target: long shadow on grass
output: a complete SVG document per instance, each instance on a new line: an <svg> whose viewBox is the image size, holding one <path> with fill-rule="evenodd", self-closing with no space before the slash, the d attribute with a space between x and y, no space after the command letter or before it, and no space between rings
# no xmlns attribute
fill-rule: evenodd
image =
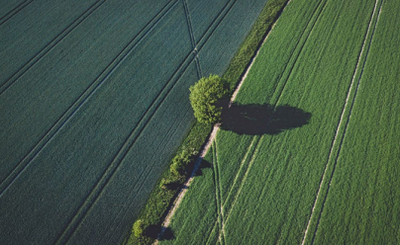
<svg viewBox="0 0 400 245"><path fill-rule="evenodd" d="M273 105L265 104L262 105L258 104L250 104L244 105L238 104L234 104L229 108L225 106L222 112L221 118L222 118L221 128L225 130L232 131L238 134L259 135L267 134L272 135L278 134L286 130L300 127L309 123L312 114L301 109L287 105L279 106L274 109Z"/></svg>

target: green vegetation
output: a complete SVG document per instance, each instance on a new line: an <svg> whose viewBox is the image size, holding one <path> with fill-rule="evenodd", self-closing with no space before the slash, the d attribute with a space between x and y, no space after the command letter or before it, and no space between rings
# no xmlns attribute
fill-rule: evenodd
<svg viewBox="0 0 400 245"><path fill-rule="evenodd" d="M332 163L337 164L333 170L329 189L326 195L322 211L316 233L314 239L314 244L398 244L400 240L400 202L400 184L398 180L400 176L400 170L398 162L400 154L400 147L399 143L400 107L397 98L400 91L398 84L400 75L399 65L400 57L400 48L398 44L400 39L400 33L392 28L400 25L400 18L398 14L400 7L398 2L384 0L375 32L372 38L363 73L358 75L360 85L357 93L341 147ZM377 15L380 8L380 0L377 7Z"/></svg>
<svg viewBox="0 0 400 245"><path fill-rule="evenodd" d="M144 230L144 228L143 221L139 219L140 220L136 220L136 221L133 225L133 232L134 236L138 238L142 237Z"/></svg>
<svg viewBox="0 0 400 245"><path fill-rule="evenodd" d="M170 171L172 175L177 176L185 176L187 172L186 173L186 168L191 161L193 160L192 158L192 154L185 150L182 151L182 152L174 157L170 166Z"/></svg>
<svg viewBox="0 0 400 245"><path fill-rule="evenodd" d="M240 48L232 60L222 78L229 83L231 89L228 93L233 93L233 89L239 80L243 72L248 65L262 41L286 4L287 0L269 0ZM143 220L146 227L160 226L162 222L170 204L177 193L178 189L167 189L163 188L164 184L168 182L170 178L170 171L166 171L161 178L158 187L154 188L144 208L141 212L138 218ZM208 135L211 131L211 126L197 122L195 122L181 146L178 150L178 153L185 149L189 151L198 153L206 140ZM151 244L154 240L155 236L159 229L155 229L153 234L140 241L131 235L126 242L126 244Z"/></svg>
<svg viewBox="0 0 400 245"><path fill-rule="evenodd" d="M164 244L188 244L194 241L200 244L301 244L306 230L325 169L327 180L322 183L321 200L325 199L324 190L329 190L324 209L318 201L313 218L322 215L317 231L316 221L312 220L306 243L311 243L316 230L315 244L336 244L353 243L374 244L382 242L389 244L397 243L399 235L398 205L399 187L396 180L399 176L397 160L400 150L396 141L399 109L394 98L398 90L395 85L398 80L398 48L391 48L399 39L398 33L391 32L400 20L393 15L398 10L398 3L383 3L382 15L378 19L378 11L374 13L375 1L320 1L298 0L290 3L282 14L276 26L265 43L236 100L239 105L268 105L278 108L284 106L298 108L312 115L308 124L274 133L255 135L238 134L233 131L220 131L205 160L212 166L202 168L200 177L195 178L170 225L175 239L160 242ZM273 120L289 118L296 123L299 115L291 110L287 110L282 113L272 115ZM335 158L339 158L335 171ZM361 76L360 87L356 86ZM377 1L378 10L382 2ZM367 50L371 41L371 51ZM355 99L354 109L352 103Z"/></svg>
<svg viewBox="0 0 400 245"><path fill-rule="evenodd" d="M228 89L225 83L219 76L215 75L210 75L209 77L203 78L199 80L196 84L190 87L190 101L196 118L200 123L213 124L217 123L221 121L221 114L222 108L221 101L227 93Z"/></svg>
<svg viewBox="0 0 400 245"><path fill-rule="evenodd" d="M189 88L204 75L223 73L264 6L267 0L181 1L176 0L160 1L152 0L128 2L122 0L98 1L91 0L74 4L72 0L46 2L46 1L17 1L0 5L0 55L8 58L0 62L0 106L1 116L0 179L1 231L3 244L49 243L114 244L122 241L132 229L132 225L149 197L151 190L163 185L157 182L161 177L169 183L180 183L169 174L161 175L168 167L168 161L185 150L191 153L199 150L210 128L203 125L192 125L194 119L188 95ZM159 190L160 200L152 204L156 211L143 220L145 234L150 234L149 224L158 224L176 192L173 184ZM181 149L177 150L192 126L193 130ZM205 10L197 13L198 8Z"/></svg>

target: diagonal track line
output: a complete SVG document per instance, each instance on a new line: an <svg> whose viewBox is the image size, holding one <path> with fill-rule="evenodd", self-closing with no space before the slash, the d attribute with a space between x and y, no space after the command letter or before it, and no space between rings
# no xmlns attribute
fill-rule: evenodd
<svg viewBox="0 0 400 245"><path fill-rule="evenodd" d="M2 25L17 14L23 9L32 3L35 0L27 0L21 3L17 6L2 17L0 19L0 26Z"/></svg>
<svg viewBox="0 0 400 245"><path fill-rule="evenodd" d="M187 24L192 46L194 59L195 59L196 67L199 80L202 76L202 72L200 66L200 62L198 58L198 52L197 48L196 39L194 35L193 28L191 20L190 13L187 2L187 0L182 0L182 1L184 8L185 16Z"/></svg>
<svg viewBox="0 0 400 245"><path fill-rule="evenodd" d="M11 87L28 71L44 57L52 50L73 31L81 24L90 16L102 5L109 0L101 0L96 2L92 5L84 12L74 21L68 26L63 30L51 41L41 50L15 73L3 84L0 87L0 96L2 95Z"/></svg>
<svg viewBox="0 0 400 245"><path fill-rule="evenodd" d="M280 90L277 88L275 92L278 92L278 96L273 106L273 110L275 110L281 97L292 72L295 64L299 57L304 46L307 41L320 17L322 12L326 5L327 1L321 6L322 0L315 9L314 13L317 17L313 23L313 16L308 23L299 39L293 51L289 60L294 59L293 65L290 68L288 64L285 67L281 77L278 79L281 81L286 70L288 70L288 74L283 83L282 89ZM237 200L237 198L241 191L244 182L247 177L247 174L252 164L249 164L248 168L246 171L245 178L241 182L242 184L238 192L235 196L234 203L230 209L229 213L227 215L226 224L228 220L235 204ZM256 147L253 153L250 163L254 161L264 136L261 136L257 142ZM270 119L268 125L273 119L273 114ZM301 41L305 35L306 35L303 43ZM309 32L306 34L306 29L309 29ZM318 11L319 7L321 9ZM298 51L296 55L296 50ZM274 136L271 136L271 140L272 138Z"/></svg>
<svg viewBox="0 0 400 245"><path fill-rule="evenodd" d="M185 70L187 69L194 59L188 55L185 60L176 71L173 76L168 83L168 84L172 81L175 76L178 76L173 84L165 91L165 87L160 93L156 100L161 99L161 101L154 107L156 107L153 111L149 113L150 109L145 114L151 114L147 120L139 122L142 126L134 129L125 142L118 153L96 185L92 190L88 197L83 204L76 213L74 217L67 227L68 232L64 231L60 236L57 243L60 243L61 240L65 240L68 241L72 234L76 229L96 201L113 176L115 172L118 168L128 152L134 144L139 136L147 126L148 121L150 121L159 107L168 95ZM211 32L212 34L220 24L230 10L230 7L227 12L223 15L224 17L217 22L213 27L213 31ZM202 36L201 41L205 37L207 42L210 37L206 38L206 33ZM166 92L165 96L163 97L160 97L162 93ZM200 50L205 45L203 45L198 49ZM178 75L178 71L183 71ZM221 10L221 14L225 9ZM65 234L70 233L69 236ZM153 107L154 103L150 106ZM73 222L76 225L72 225Z"/></svg>
<svg viewBox="0 0 400 245"><path fill-rule="evenodd" d="M214 163L215 165L216 185L219 202L219 205L217 205L217 210L219 210L220 222L220 226L219 239L221 242L221 244L225 244L226 242L224 226L225 226L224 215L222 195L221 176L220 168L218 158L217 140L215 137L214 142L214 147L215 159Z"/></svg>
<svg viewBox="0 0 400 245"><path fill-rule="evenodd" d="M171 5L170 5L171 2L165 6L164 11L159 12L158 17L152 20L153 22L146 26L147 28L143 29L144 33L139 34L130 42L98 77L81 95L58 120L46 133L24 158L18 163L10 173L0 184L0 198L4 193L29 165L33 160L66 124L88 100L100 87L132 52L154 27L172 8L177 2Z"/></svg>
<svg viewBox="0 0 400 245"><path fill-rule="evenodd" d="M302 245L304 245L307 238L311 222L314 216L316 206L318 203L320 195L325 183L326 183L325 179L329 174L329 182L322 201L322 206L320 211L318 211L318 218L316 226L313 235L311 243L313 243L318 227L319 221L321 217L326 198L328 194L333 177L335 169L341 148L345 135L350 118L353 107L360 83L362 75L369 51L372 41L373 36L378 22L382 7L383 0L381 2L379 12L377 15L375 24L372 31L366 52L365 56L363 55L371 29L372 24L374 20L375 15L379 0L376 0L367 31L365 35L362 47L360 51L357 63L354 72L350 87L349 88L344 106L343 107L340 119L336 130L334 139L332 143L327 161L325 165L325 169L320 184L314 203L312 210L305 233L303 238ZM361 70L350 106L347 118L345 120L343 133L339 135L340 129L344 121L345 116L348 105L353 89L354 84L356 79L360 64L361 62L362 66ZM333 155L335 155L335 159L333 165L330 175L327 171ZM338 149L336 153L334 154L334 150L337 142L339 142ZM364 56L364 61L362 62L361 61ZM337 141L339 137L341 137L339 141Z"/></svg>
<svg viewBox="0 0 400 245"><path fill-rule="evenodd" d="M201 161L208 150L210 143L215 137L216 133L210 136L209 140L204 149L201 155L197 161L191 176L187 182L186 186L189 186L193 179L195 173L200 165ZM258 49L255 56L251 61L244 74L244 75L239 83L239 85L234 92L230 102L228 106L231 106L240 88L244 81L247 76L249 70L252 66L259 51ZM170 221L176 210L176 209L180 202L174 206L169 212L163 224L162 230L158 236L158 238L162 237L163 233L169 225ZM277 101L274 106L274 110L283 92L285 86L288 79L287 78L282 89L279 93ZM180 192L177 199L181 200L185 194L187 190L187 188ZM256 148L252 155L252 159L254 159L254 155L258 149L258 145L261 140L261 136L256 144L257 144ZM301 38L300 38L294 50L291 55L292 58L295 51L299 45ZM308 23L301 36L302 37L310 24L312 17ZM319 13L317 18L315 22L317 22L322 11L326 4L326 1L325 4ZM312 30L316 23L314 23L304 43L306 42ZM214 126L214 131L218 131L219 125ZM207 244L214 230L214 227L211 232L207 241ZM269 36L269 33L265 38L262 43L265 43ZM321 3L318 4L314 13L315 14L317 10ZM229 217L229 213L227 216L226 223ZM285 66L284 70L286 70L288 66ZM153 244L158 244L158 239L157 241ZM290 4L290 0L286 5L286 7L289 2ZM298 56L301 52L300 49ZM245 171L248 172L249 168ZM288 77L290 76L291 70ZM215 227L216 222L213 226ZM270 32L272 32L272 27ZM294 59L297 60L298 57ZM303 44L302 48L305 45Z"/></svg>

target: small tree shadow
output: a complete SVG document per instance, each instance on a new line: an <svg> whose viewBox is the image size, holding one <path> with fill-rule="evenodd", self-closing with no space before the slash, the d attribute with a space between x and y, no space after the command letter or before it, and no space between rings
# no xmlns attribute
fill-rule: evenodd
<svg viewBox="0 0 400 245"><path fill-rule="evenodd" d="M202 159L202 160L199 167L195 173L194 177L195 176L199 176L203 175L203 171L202 170L207 168L211 168L212 164L211 166L211 163L210 163L204 159Z"/></svg>
<svg viewBox="0 0 400 245"><path fill-rule="evenodd" d="M161 241L166 240L171 240L175 239L175 237L171 228L167 227L166 229L165 227L165 230L162 236L159 240Z"/></svg>
<svg viewBox="0 0 400 245"><path fill-rule="evenodd" d="M149 225L144 231L143 235L147 236L148 237L156 239L158 235L161 231L161 226L157 225Z"/></svg>
<svg viewBox="0 0 400 245"><path fill-rule="evenodd" d="M311 113L306 112L301 109L287 105L279 106L274 109L273 105L265 104L261 105L257 104L251 104L245 105L237 104L233 104L229 109L226 105L222 111L221 120L222 118L221 128L225 130L232 131L238 134L259 135L267 134L272 135L278 134L284 131L302 126L308 124L311 118Z"/></svg>

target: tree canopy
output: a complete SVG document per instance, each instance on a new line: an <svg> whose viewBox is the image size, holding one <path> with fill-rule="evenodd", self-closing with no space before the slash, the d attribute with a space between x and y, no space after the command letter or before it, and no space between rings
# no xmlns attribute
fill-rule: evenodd
<svg viewBox="0 0 400 245"><path fill-rule="evenodd" d="M196 84L190 87L190 100L194 113L194 115L199 122L204 123L208 123L212 124L220 122L221 116L222 106L219 102L227 95L228 90L226 82L221 79L218 75L210 75L209 77L205 77L200 79Z"/></svg>

